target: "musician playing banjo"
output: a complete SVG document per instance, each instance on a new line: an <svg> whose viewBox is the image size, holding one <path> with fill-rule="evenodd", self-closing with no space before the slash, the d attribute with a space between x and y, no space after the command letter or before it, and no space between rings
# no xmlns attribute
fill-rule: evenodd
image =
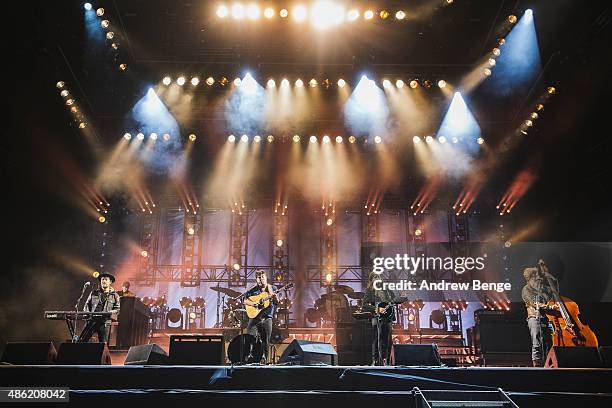
<svg viewBox="0 0 612 408"><path fill-rule="evenodd" d="M247 333L254 336L259 335L262 343L263 355L261 362L263 364L268 364L268 354L273 325L273 316L278 299L276 293L276 288L272 285L268 283L268 278L266 272L260 269L256 271L256 285L244 294L244 304L250 306L259 306L256 302L249 300L250 297L260 295L266 293L272 296L268 306L260 310L257 316L249 319L247 327Z"/></svg>

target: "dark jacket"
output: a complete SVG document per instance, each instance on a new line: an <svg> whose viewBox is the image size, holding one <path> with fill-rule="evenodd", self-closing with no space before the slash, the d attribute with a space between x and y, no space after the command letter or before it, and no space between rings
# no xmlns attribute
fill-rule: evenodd
<svg viewBox="0 0 612 408"><path fill-rule="evenodd" d="M531 279L529 280L522 290L522 297L527 309L528 318L535 317L540 317L540 314L538 310L535 306L535 301L544 304L554 299L554 293L558 293L558 283L555 277L548 273L543 273L546 276L536 275ZM549 278L554 287L550 287L547 277Z"/></svg>
<svg viewBox="0 0 612 408"><path fill-rule="evenodd" d="M364 294L362 310L369 312L374 313L376 304L384 303L382 306L384 306L390 302L393 302L397 297L393 291L389 290L375 290L372 286L371 288L367 288ZM387 322L391 322L395 320L395 312L393 306L391 306L386 318L384 320ZM373 321L377 320L374 317Z"/></svg>
<svg viewBox="0 0 612 408"><path fill-rule="evenodd" d="M118 313L120 309L120 297L116 291L112 287L109 293L108 293L106 302L101 310L106 312L111 311L115 311ZM101 289L94 289L90 294L84 306L84 311L88 312L95 311L99 303L101 298L101 294L103 293Z"/></svg>

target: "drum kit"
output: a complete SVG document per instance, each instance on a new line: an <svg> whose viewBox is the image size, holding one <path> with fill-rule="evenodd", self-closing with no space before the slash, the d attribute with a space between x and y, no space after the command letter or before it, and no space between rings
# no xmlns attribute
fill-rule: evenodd
<svg viewBox="0 0 612 408"><path fill-rule="evenodd" d="M314 302L314 307L306 309L305 317L308 322L316 324L318 326L332 326L340 322L351 322L352 314L360 308L364 294L363 292L356 292L352 287L345 285L336 285Z"/></svg>

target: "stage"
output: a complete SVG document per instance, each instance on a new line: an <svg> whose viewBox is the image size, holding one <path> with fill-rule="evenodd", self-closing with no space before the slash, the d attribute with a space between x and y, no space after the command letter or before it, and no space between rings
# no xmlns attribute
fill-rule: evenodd
<svg viewBox="0 0 612 408"><path fill-rule="evenodd" d="M273 406L316 404L330 405L339 402L362 405L368 403L397 403L403 406L415 406L414 387L425 390L494 391L501 387L518 406L595 406L608 407L612 402L612 369L480 368L411 367L401 366L379 367L349 366L26 366L1 366L0 371L0 382L5 386L69 387L71 403L146 402L181 402L264 403Z"/></svg>

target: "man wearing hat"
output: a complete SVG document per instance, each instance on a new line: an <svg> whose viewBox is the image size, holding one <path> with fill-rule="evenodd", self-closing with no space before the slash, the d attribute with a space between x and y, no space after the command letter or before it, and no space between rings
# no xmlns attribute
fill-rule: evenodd
<svg viewBox="0 0 612 408"><path fill-rule="evenodd" d="M112 320L116 320L120 307L120 295L110 286L116 279L111 273L101 273L98 277L101 286L91 292L84 306L84 311L89 312L113 312L112 318L101 320L89 320L83 332L80 341L84 342L88 342L94 332L98 334L98 342L104 342L108 343L109 339L110 331Z"/></svg>

